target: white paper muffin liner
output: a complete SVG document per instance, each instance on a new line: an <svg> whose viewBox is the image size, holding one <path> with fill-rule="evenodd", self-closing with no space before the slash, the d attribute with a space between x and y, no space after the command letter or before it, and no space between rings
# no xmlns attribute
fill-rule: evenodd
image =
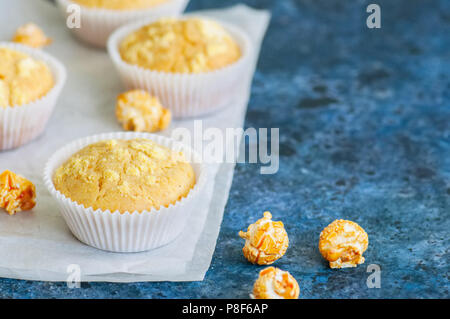
<svg viewBox="0 0 450 319"><path fill-rule="evenodd" d="M175 118L188 118L208 114L230 105L238 97L245 82L245 77L249 70L252 49L251 42L245 32L233 25L222 22L218 22L228 31L241 48L242 55L238 61L220 69L208 72L194 74L188 73L171 73L149 70L136 65L129 64L122 59L118 49L121 42L127 35L145 25L150 23L156 19L149 19L120 27L110 37L108 41L108 52L120 75L127 89L143 89L148 91L159 98L163 106L170 109Z"/></svg>
<svg viewBox="0 0 450 319"><path fill-rule="evenodd" d="M62 215L74 236L87 245L100 249L113 252L137 252L149 250L162 246L171 242L180 234L188 223L190 215L195 209L207 182L208 170L207 166L201 163L201 158L188 146L169 138L149 133L120 132L118 133L107 133L84 138L75 141L62 148L52 155L44 168L44 181L46 186L59 205ZM113 212L99 209L95 210L91 207L87 208L71 200L55 189L53 181L53 177L55 170L68 160L72 155L87 145L103 140L116 139L146 138L171 149L184 152L186 158L191 164L194 170L196 178L196 183L187 196L168 207L162 207L158 210L154 209L147 211L137 212L139 211L121 213L117 211Z"/></svg>
<svg viewBox="0 0 450 319"><path fill-rule="evenodd" d="M66 78L66 71L64 65L56 59L45 52L18 44L10 42L0 42L0 47L12 49L27 54L35 59L43 62L48 66L52 73L54 81L54 86L44 96L29 103L17 106L0 107L0 150L4 150L16 148L25 144L37 137L43 132L55 106L58 97L64 85Z"/></svg>
<svg viewBox="0 0 450 319"><path fill-rule="evenodd" d="M176 16L182 13L190 0L171 0L147 9L129 10L115 10L94 8L90 8L80 5L80 15L81 27L71 29L77 38L92 45L103 48L105 47L109 36L115 29L122 25L147 18L156 18L166 16ZM66 18L74 11L68 12L67 8L71 5L78 5L77 3L70 0L57 0L59 8Z"/></svg>

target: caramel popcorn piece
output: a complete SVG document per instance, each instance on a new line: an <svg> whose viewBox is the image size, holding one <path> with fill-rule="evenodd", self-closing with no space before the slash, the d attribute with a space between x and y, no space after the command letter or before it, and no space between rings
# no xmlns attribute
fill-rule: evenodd
<svg viewBox="0 0 450 319"><path fill-rule="evenodd" d="M29 210L33 208L36 204L35 199L36 195L35 190L35 186L29 181L21 176L17 175L10 171L6 170L0 176L0 207L5 209L11 216L18 212L24 210Z"/></svg>
<svg viewBox="0 0 450 319"><path fill-rule="evenodd" d="M35 48L40 48L49 44L53 41L46 36L42 30L34 23L27 23L27 24L20 26L16 31L13 37L12 41L18 43L29 46Z"/></svg>
<svg viewBox="0 0 450 319"><path fill-rule="evenodd" d="M365 260L362 255L368 246L368 234L357 223L346 220L335 220L322 231L320 235L319 245L319 249L323 257L328 260L331 268L340 268L355 267L359 264L363 264Z"/></svg>
<svg viewBox="0 0 450 319"><path fill-rule="evenodd" d="M140 132L153 132L163 130L171 123L171 114L170 110L163 108L158 99L147 92L142 90L132 90L119 95L117 99L116 112L116 116L119 122L125 130Z"/></svg>
<svg viewBox="0 0 450 319"><path fill-rule="evenodd" d="M27 54L11 49L4 47L0 47L0 107L5 108L9 106L16 106L23 105L42 97L54 87L54 79L50 68L42 61L35 59Z"/></svg>
<svg viewBox="0 0 450 319"><path fill-rule="evenodd" d="M287 272L274 267L268 267L260 272L259 276L254 285L252 298L257 299L296 299L299 297L300 289L298 283L292 275Z"/></svg>
<svg viewBox="0 0 450 319"><path fill-rule="evenodd" d="M145 9L153 7L159 5L168 1L169 0L75 0L73 1L85 7L92 8L100 8L112 10L128 10Z"/></svg>
<svg viewBox="0 0 450 319"><path fill-rule="evenodd" d="M239 236L245 240L245 244L243 251L245 258L252 263L262 265L267 265L271 264L283 256L288 248L289 242L288 236L283 224L281 221L271 221L272 215L268 212L264 212L264 217L253 224L249 225L247 232L240 231Z"/></svg>

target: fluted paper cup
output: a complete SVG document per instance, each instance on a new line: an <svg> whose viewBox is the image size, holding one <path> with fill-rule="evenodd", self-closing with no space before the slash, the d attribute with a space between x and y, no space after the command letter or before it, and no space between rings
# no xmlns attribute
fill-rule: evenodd
<svg viewBox="0 0 450 319"><path fill-rule="evenodd" d="M115 29L122 25L132 22L147 18L156 18L166 16L176 16L182 13L190 0L169 0L165 2L146 9L122 10L114 10L98 8L91 8L80 5L73 1L69 0L57 0L59 8L67 19L74 11L69 9L71 5L79 5L80 9L80 20L81 24L80 28L71 28L75 36L82 41L95 46L103 48L105 47L109 36Z"/></svg>
<svg viewBox="0 0 450 319"><path fill-rule="evenodd" d="M0 108L0 150L4 150L16 148L29 142L39 136L44 130L49 119L66 80L66 71L64 65L52 56L40 50L14 43L8 42L0 42L0 47L7 48L27 54L37 60L44 62L49 68L53 76L54 86L42 97L31 102L25 104Z"/></svg>
<svg viewBox="0 0 450 319"><path fill-rule="evenodd" d="M241 48L242 55L237 61L227 66L213 71L201 73L170 73L151 70L127 63L120 57L119 46L122 40L128 35L141 27L156 20L148 19L139 22L123 26L116 30L110 37L108 41L108 52L123 82L127 89L143 89L148 91L159 98L163 105L171 110L174 117L179 118L186 118L210 114L229 105L238 97L245 82L244 80L249 70L252 48L250 40L244 31L236 26L223 22L219 22L231 35Z"/></svg>
<svg viewBox="0 0 450 319"><path fill-rule="evenodd" d="M156 248L172 242L183 230L188 223L190 215L196 209L198 201L205 188L207 180L207 166L201 163L201 158L191 148L172 139L154 134L129 132L122 132L118 133L109 133L83 138L73 142L62 148L52 155L44 168L44 181L46 186L59 205L62 215L74 236L87 245L100 249L113 252L140 252ZM87 145L104 140L115 139L126 139L145 138L176 151L182 151L194 169L196 179L196 183L186 197L167 207L142 211L126 212L103 210L99 209L95 210L91 207L85 207L73 201L54 188L53 177L55 170L68 160L72 155Z"/></svg>

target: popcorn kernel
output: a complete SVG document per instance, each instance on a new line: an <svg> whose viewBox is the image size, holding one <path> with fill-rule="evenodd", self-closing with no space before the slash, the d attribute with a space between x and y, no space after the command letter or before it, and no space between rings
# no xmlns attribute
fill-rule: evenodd
<svg viewBox="0 0 450 319"><path fill-rule="evenodd" d="M368 246L368 234L358 224L347 220L335 220L322 231L320 235L319 245L319 249L323 257L328 260L331 268L342 268L355 267L359 264L363 264L365 260L362 255Z"/></svg>
<svg viewBox="0 0 450 319"><path fill-rule="evenodd" d="M272 216L269 212L265 212L263 218L259 219L256 223L249 225L247 232L240 231L239 236L245 240L245 244L243 250L244 255L249 262L256 264L263 265L267 265L271 264L283 256L288 248L289 242L288 236L283 224L281 221L271 221Z"/></svg>
<svg viewBox="0 0 450 319"><path fill-rule="evenodd" d="M34 23L27 23L27 24L20 26L16 31L13 37L12 41L18 43L29 46L35 48L40 48L49 44L53 41L46 36L42 30Z"/></svg>
<svg viewBox="0 0 450 319"><path fill-rule="evenodd" d="M31 182L24 178L6 169L0 176L0 207L5 209L11 216L18 212L24 210L29 210L33 208L36 204L35 199L36 196L35 187Z"/></svg>
<svg viewBox="0 0 450 319"><path fill-rule="evenodd" d="M255 281L253 289L253 294L251 297L255 299L298 299L300 292L300 288L298 283L295 279L289 272L280 270L280 269L273 267L268 267L261 271L257 280Z"/></svg>
<svg viewBox="0 0 450 319"><path fill-rule="evenodd" d="M170 110L164 108L156 97L151 96L148 92L141 90L132 90L119 95L117 99L116 112L116 116L123 129L130 131L143 132L154 132L162 130L168 127L171 121L171 114Z"/></svg>

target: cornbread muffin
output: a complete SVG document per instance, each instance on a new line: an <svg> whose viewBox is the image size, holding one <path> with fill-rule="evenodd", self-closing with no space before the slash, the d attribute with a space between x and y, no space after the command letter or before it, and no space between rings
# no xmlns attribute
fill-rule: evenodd
<svg viewBox="0 0 450 319"><path fill-rule="evenodd" d="M55 171L53 178L55 188L67 197L87 208L124 212L129 212L158 209L162 206L169 206L187 195L195 183L195 176L193 168L185 159L181 152L175 152L150 140L144 139L134 139L132 140L110 140L98 142L87 146L75 154L71 158Z"/></svg>
<svg viewBox="0 0 450 319"><path fill-rule="evenodd" d="M163 130L170 124L171 118L171 114L170 110L163 108L158 98L150 95L147 91L139 90L133 90L120 94L117 99L116 116L119 122L125 130L140 132L153 132Z"/></svg>
<svg viewBox="0 0 450 319"><path fill-rule="evenodd" d="M240 48L228 32L219 24L211 20L196 18L177 19L171 18L165 18L147 25L128 35L119 45L119 51L123 60L129 63L151 70L175 73L198 73L212 71L226 66L238 60L242 54Z"/></svg>
<svg viewBox="0 0 450 319"><path fill-rule="evenodd" d="M27 23L27 24L20 26L16 31L13 37L12 41L18 43L29 46L35 48L40 48L49 44L52 42L36 24L32 23Z"/></svg>
<svg viewBox="0 0 450 319"><path fill-rule="evenodd" d="M355 267L359 264L363 264L365 260L362 255L368 247L368 234L357 223L346 220L335 220L322 231L320 235L319 245L319 249L323 257L328 261L331 268L340 268Z"/></svg>
<svg viewBox="0 0 450 319"><path fill-rule="evenodd" d="M247 260L254 264L265 265L271 264L283 256L288 248L289 242L288 236L283 224L281 221L271 221L272 215L268 212L264 212L264 217L258 220L256 223L249 225L247 232L240 231L239 236L245 240L245 245L243 249L243 253Z"/></svg>
<svg viewBox="0 0 450 319"><path fill-rule="evenodd" d="M143 9L152 7L171 0L71 0L83 6L91 8L100 8L114 10L124 10Z"/></svg>
<svg viewBox="0 0 450 319"><path fill-rule="evenodd" d="M51 72L48 66L44 63L35 59L24 53L4 47L0 47L0 107L16 106L31 102L45 95L54 85L54 80Z"/></svg>
<svg viewBox="0 0 450 319"><path fill-rule="evenodd" d="M260 272L259 277L254 284L252 297L255 299L296 299L299 297L300 289L298 283L295 279L289 272L280 270L280 269L273 267L268 267Z"/></svg>
<svg viewBox="0 0 450 319"><path fill-rule="evenodd" d="M32 209L36 204L35 200L36 196L35 187L33 183L21 176L15 174L9 170L5 170L0 176L0 207L5 209L11 216L18 212Z"/></svg>

